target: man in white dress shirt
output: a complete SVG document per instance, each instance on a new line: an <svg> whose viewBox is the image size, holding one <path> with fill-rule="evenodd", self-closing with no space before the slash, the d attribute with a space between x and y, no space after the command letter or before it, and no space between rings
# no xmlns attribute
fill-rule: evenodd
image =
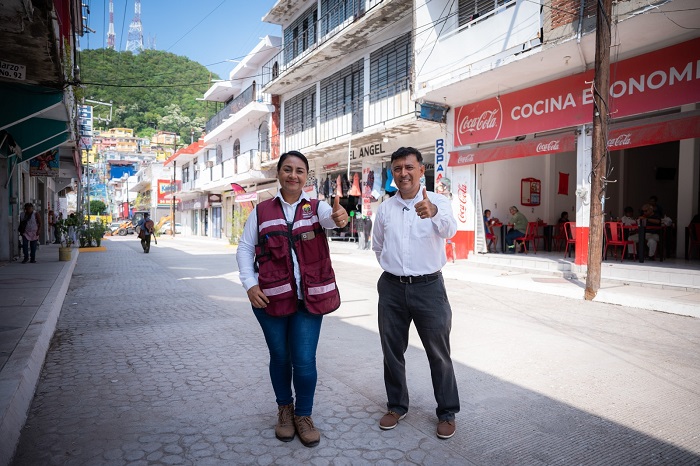
<svg viewBox="0 0 700 466"><path fill-rule="evenodd" d="M372 239L372 247L384 272L378 282L378 316L380 337L384 358L384 374L388 412L380 419L380 428L384 430L393 429L409 410L409 398L406 380L404 354L408 346L410 323L414 322L428 357L434 393L437 403L437 437L445 439L452 437L456 431L455 415L459 410L459 396L450 351L451 309L447 296L441 271L446 262L445 241L456 234L457 224L448 198L426 190L419 182L425 171L421 153L413 147L401 148L391 155L391 172L398 189L397 195L383 202L377 211Z"/></svg>

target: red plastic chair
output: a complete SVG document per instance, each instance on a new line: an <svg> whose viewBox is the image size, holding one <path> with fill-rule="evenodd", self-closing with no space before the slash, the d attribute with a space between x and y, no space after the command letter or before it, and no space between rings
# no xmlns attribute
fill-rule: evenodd
<svg viewBox="0 0 700 466"><path fill-rule="evenodd" d="M565 235L566 244L564 254L565 259L568 253L570 258L570 246L575 247L576 243L575 235L574 230L576 226L575 222L565 222L563 227Z"/></svg>
<svg viewBox="0 0 700 466"><path fill-rule="evenodd" d="M700 247L700 223L691 223L689 226L689 232L688 255L689 260L692 256L690 255L695 247Z"/></svg>
<svg viewBox="0 0 700 466"><path fill-rule="evenodd" d="M624 238L623 222L605 222L604 229L605 227L605 237L606 243L605 245L604 256L606 260L608 247L613 246L615 251L615 258L617 255L617 248L622 247L622 252L620 256L620 261L624 261L625 250L627 246L635 243L631 240ZM633 255L636 259L636 255L634 252Z"/></svg>
<svg viewBox="0 0 700 466"><path fill-rule="evenodd" d="M554 228L554 233L552 237L553 249L559 251L563 248L566 243L566 235L564 229L564 223L558 223Z"/></svg>
<svg viewBox="0 0 700 466"><path fill-rule="evenodd" d="M526 255L528 253L527 246L527 242L532 242L532 246L535 253L537 252L536 245L537 228L538 226L537 222L529 222L526 229L525 235L514 239L514 243L517 247L517 243L520 242L525 251Z"/></svg>

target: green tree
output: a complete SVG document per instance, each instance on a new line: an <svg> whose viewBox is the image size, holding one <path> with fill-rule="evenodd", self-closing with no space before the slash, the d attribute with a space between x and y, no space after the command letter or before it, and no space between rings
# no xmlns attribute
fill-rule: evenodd
<svg viewBox="0 0 700 466"><path fill-rule="evenodd" d="M199 101L210 85L212 79L219 79L200 64L183 57L159 50L146 50L136 55L129 52L120 52L109 49L93 49L81 51L81 71L86 97L95 100L113 103L111 127L122 127L133 128L138 136L152 135L156 130L175 131L188 143L192 129L196 139L200 136L208 119L216 113L217 107L215 103ZM94 106L95 116L105 118L109 116L109 107Z"/></svg>
<svg viewBox="0 0 700 466"><path fill-rule="evenodd" d="M103 201L99 200L91 200L90 203L90 214L93 215L103 215L105 212L107 207Z"/></svg>

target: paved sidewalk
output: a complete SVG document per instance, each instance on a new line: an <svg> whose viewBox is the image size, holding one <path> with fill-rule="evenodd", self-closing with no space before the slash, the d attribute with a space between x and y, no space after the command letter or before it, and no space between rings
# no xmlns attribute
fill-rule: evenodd
<svg viewBox="0 0 700 466"><path fill-rule="evenodd" d="M58 245L40 245L36 264L16 262L6 263L0 268L0 342L0 464L7 464L25 420L45 358L64 300L79 253L78 248L73 248L71 262L58 262Z"/></svg>
<svg viewBox="0 0 700 466"><path fill-rule="evenodd" d="M249 307L242 291L230 294L236 273L209 272L223 254L232 256L236 249L219 241L179 238L158 240L161 246L190 250L187 257L197 260L178 266L175 262L164 269L156 250L153 259L138 252L138 242L107 241L107 252L83 255L76 268L77 253L70 263L58 263L56 247L42 246L38 264L8 264L0 268L0 295L9 297L0 306L1 349L7 358L0 372L0 404L3 430L0 434L0 464L7 464L32 396L62 304L62 323L53 340L58 358L48 362L43 384L62 393L60 401L43 398L44 408L33 413L32 430L41 429L41 444L22 448L23 454L36 448L40 455L21 458L15 464L33 464L41 456L43 464L226 464L272 464L312 462L320 464L474 464L459 442L445 443L435 439L429 412L412 411L406 430L390 431L377 438L376 417L383 397L381 385L348 392L357 374L373 371L372 378L382 380L374 359L368 367L362 352L368 342L376 345L376 336L330 327L331 341L352 341L353 348L342 347L325 370L335 375L321 380L324 444L315 449L280 444L270 435L274 417L269 411L269 389L258 326L248 313L230 312ZM531 291L581 300L583 284L557 277L471 266L466 260L445 266L445 278L488 287ZM638 287L603 285L597 301L698 316L697 295ZM345 267L372 270L368 283L380 272L372 251L360 251L354 244L332 242L333 259ZM358 276L358 285L344 294L344 306L357 307L339 320L366 319L366 293L377 293ZM700 457L643 436L636 439L630 432L628 441L642 441L645 449L656 448L686 464L700 464ZM81 445L78 436L71 451L57 451L41 448L61 443L56 440L83 432L88 425L103 439L97 444ZM688 401L688 416L698 416L698 398ZM529 399L531 395L509 391L502 402L508 405L511 396ZM194 277L178 277L179 269L195 270ZM240 425L252 419L265 428ZM70 282L70 301L63 303ZM561 459L541 464L567 464ZM182 461L185 450L188 457L202 460ZM663 317L644 314L649 321ZM60 428L48 423L60 420ZM357 364L346 367L349 358Z"/></svg>

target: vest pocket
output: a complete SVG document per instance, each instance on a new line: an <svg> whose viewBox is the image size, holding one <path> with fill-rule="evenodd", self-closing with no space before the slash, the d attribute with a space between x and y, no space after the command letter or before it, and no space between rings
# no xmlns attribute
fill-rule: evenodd
<svg viewBox="0 0 700 466"><path fill-rule="evenodd" d="M305 302L308 311L313 314L326 314L334 311L338 309L340 305L340 297L335 278L334 272L331 266L329 259L321 261L320 267L302 272Z"/></svg>

